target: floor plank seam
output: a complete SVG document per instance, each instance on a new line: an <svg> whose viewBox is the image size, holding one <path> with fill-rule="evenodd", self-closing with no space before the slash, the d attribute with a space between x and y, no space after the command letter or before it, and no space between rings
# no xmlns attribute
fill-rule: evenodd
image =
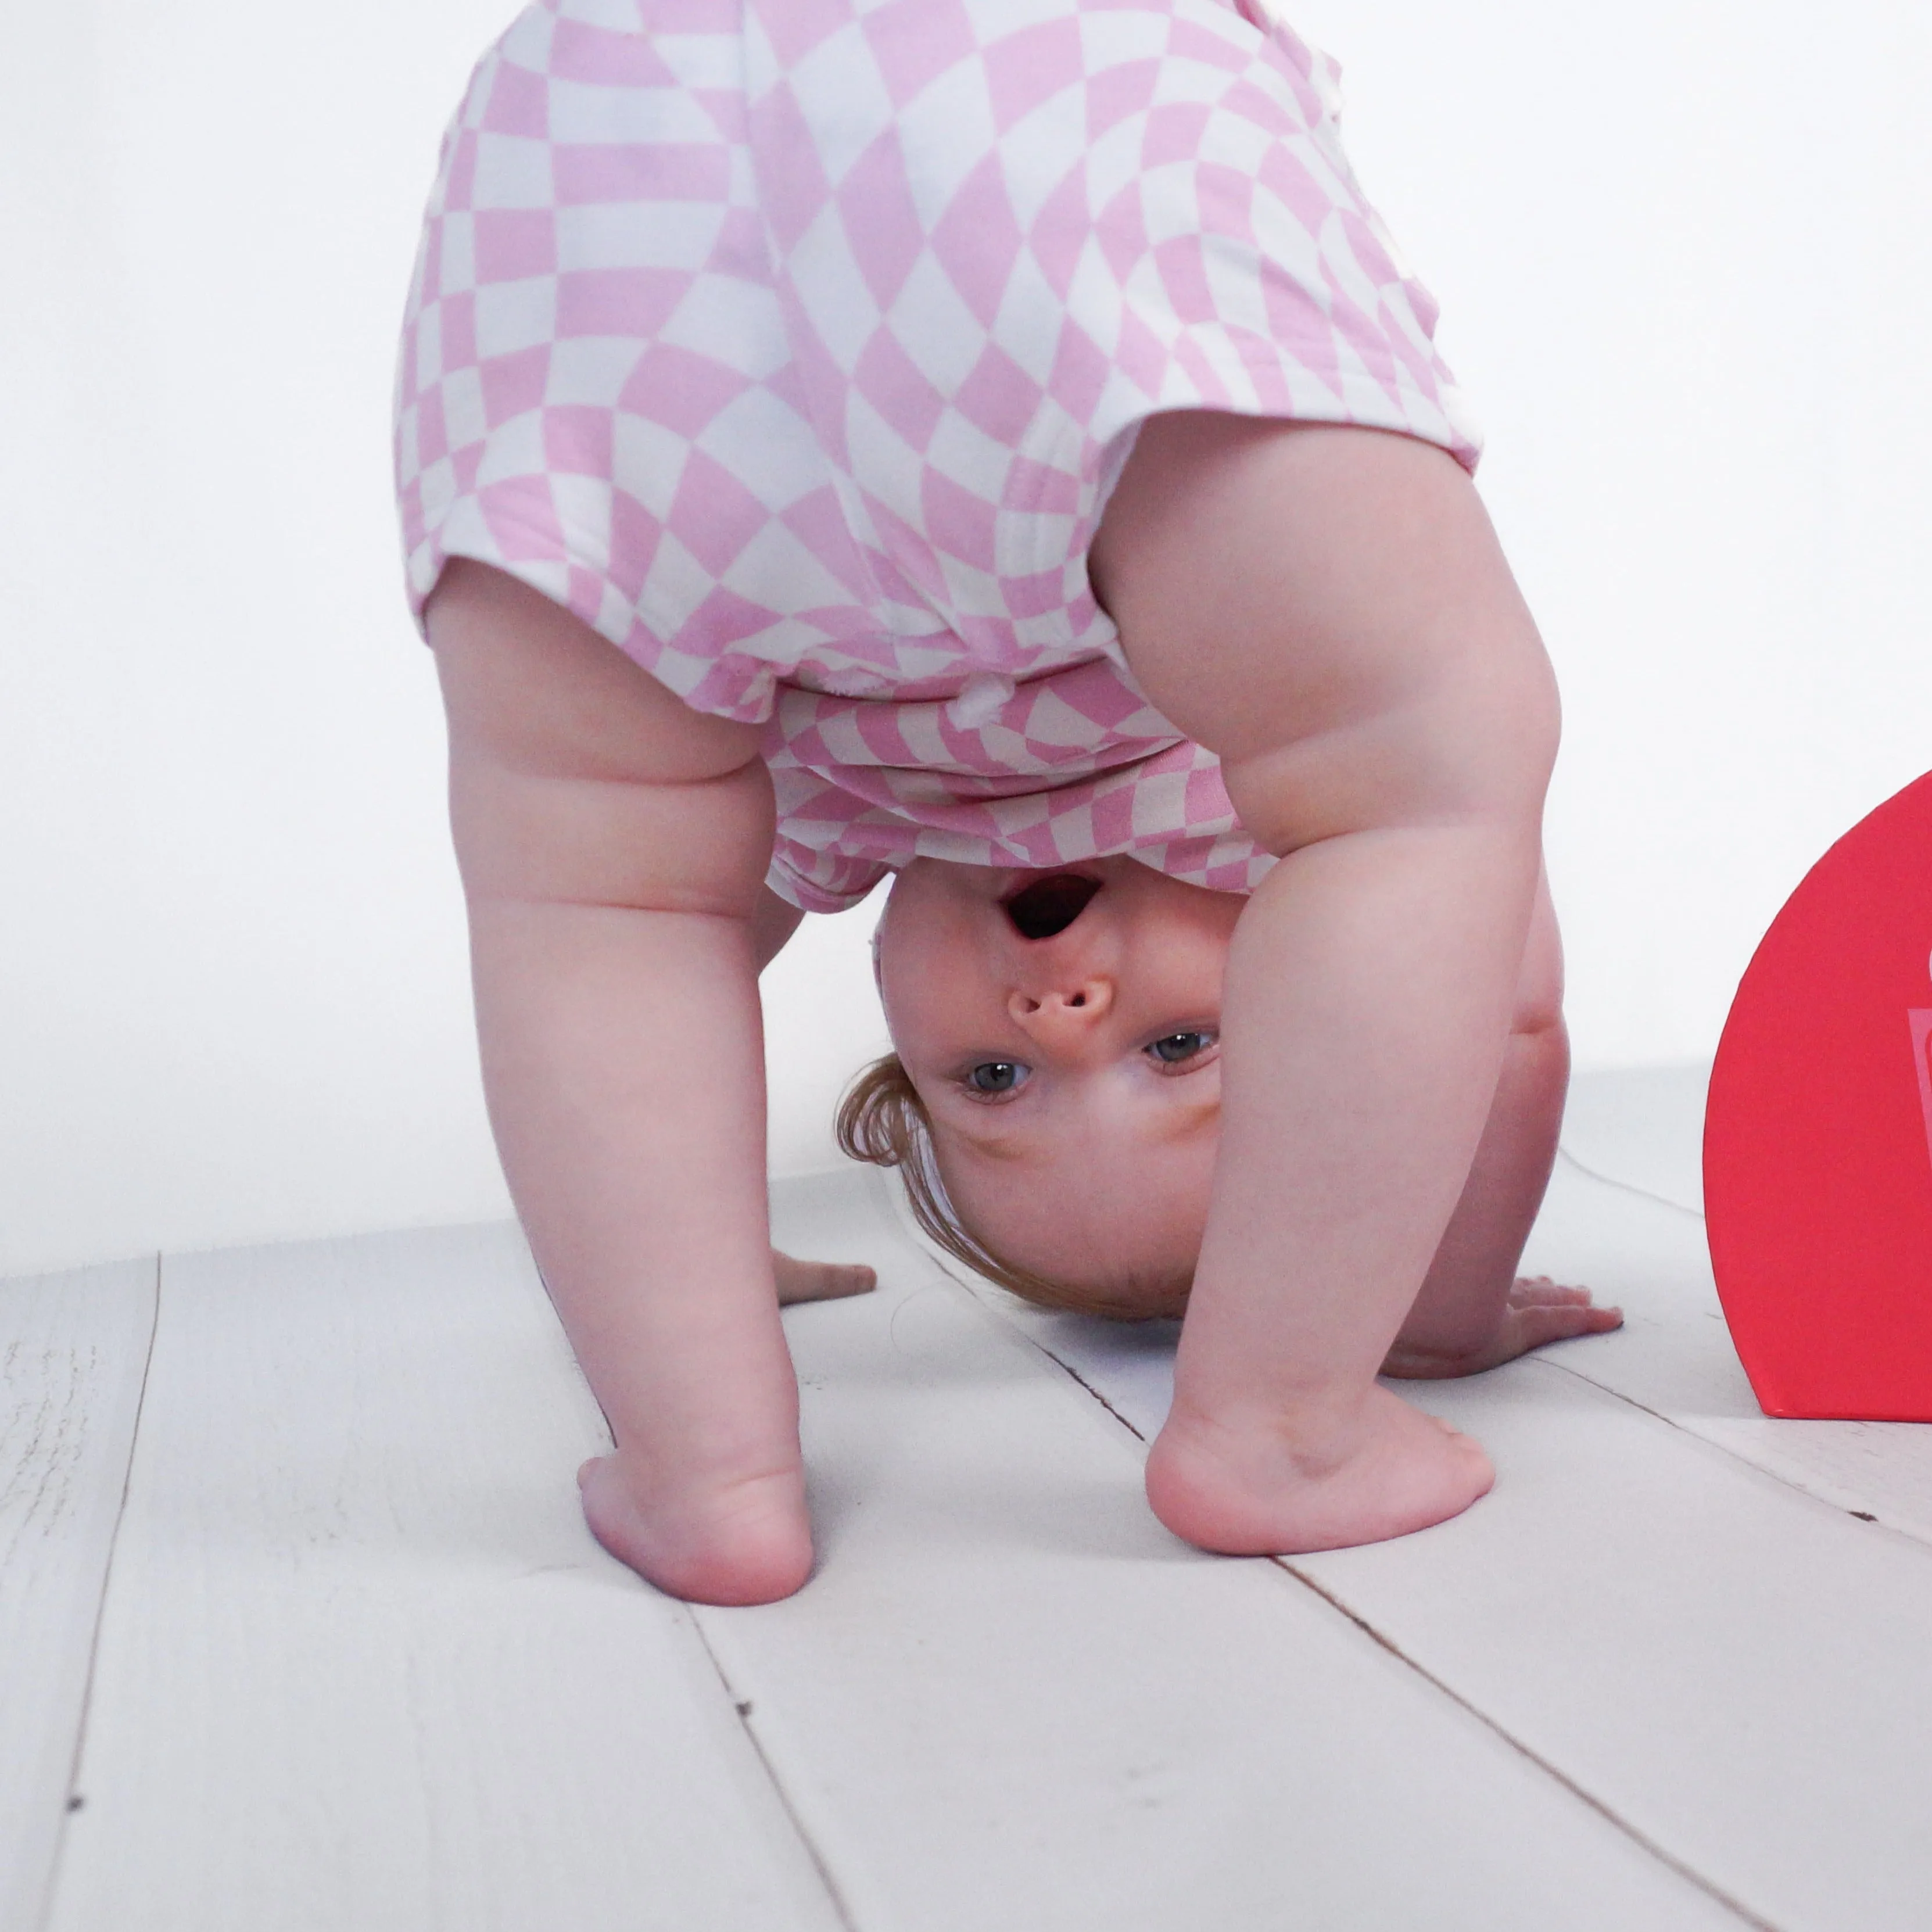
<svg viewBox="0 0 1932 1932"><path fill-rule="evenodd" d="M925 1240L922 1231L914 1231L920 1234L922 1250L944 1279L968 1295L975 1304L1010 1333L1012 1333L1066 1374L1137 1441L1144 1444L1148 1439L1144 1434L1108 1400L1103 1392L1044 1342L1013 1322L982 1286L947 1265L948 1258Z"/></svg>
<svg viewBox="0 0 1932 1932"><path fill-rule="evenodd" d="M702 1617L694 1607L686 1606L686 1615L734 1708L734 1714L778 1802L818 1878L837 1922L847 1932L860 1932L859 1924L826 1858L803 1821L783 1780L764 1748L752 1720L754 1710L754 1700L742 1695L730 1678L705 1630Z"/></svg>
<svg viewBox="0 0 1932 1932"><path fill-rule="evenodd" d="M1932 1538L1901 1525L1887 1522L1873 1513L1836 1502L1792 1477L1769 1468L1724 1442L1705 1435L1666 1412L1652 1408L1623 1390L1605 1383L1565 1362L1546 1357L1534 1366L1558 1370L1647 1416L1813 1503L1906 1538L1921 1549L1932 1549Z"/></svg>
<svg viewBox="0 0 1932 1932"><path fill-rule="evenodd" d="M921 1251L944 1278L966 1293L975 1304L999 1324L1003 1329L1017 1336L1067 1376L1137 1441L1144 1444L1148 1438L1108 1399L1104 1393L1045 1343L1012 1321L982 1286L947 1265L950 1259L917 1228L899 1199L893 1202L902 1222L916 1239Z"/></svg>
<svg viewBox="0 0 1932 1932"><path fill-rule="evenodd" d="M102 1631L112 1580L115 1557L131 1490L132 1473L140 1444L141 1422L158 1330L163 1257L158 1252L154 1256L148 1333L129 1436L126 1464L96 1606L68 1781L68 1791L38 1921L40 1929L49 1925L58 1893L71 1816L82 1808L86 1797L77 1788L92 1708Z"/></svg>
<svg viewBox="0 0 1932 1932"><path fill-rule="evenodd" d="M1641 1186L1614 1178L1591 1166L1576 1157L1567 1146L1559 1144L1558 1152L1561 1159L1584 1176L1601 1184L1627 1192L1702 1222L1706 1219L1701 1211Z"/></svg>
<svg viewBox="0 0 1932 1932"><path fill-rule="evenodd" d="M1646 1853L1758 1932L1784 1932L1782 1929L1662 1846L1406 1652L1324 1585L1300 1568L1292 1557L1274 1556L1266 1560L1308 1589L1400 1664L1479 1723L1511 1749Z"/></svg>
<svg viewBox="0 0 1932 1932"><path fill-rule="evenodd" d="M1118 1408L1099 1388L1046 1345L1029 1335L1024 1338L1103 1408L1114 1420L1138 1441L1144 1444L1148 1441L1144 1433Z"/></svg>

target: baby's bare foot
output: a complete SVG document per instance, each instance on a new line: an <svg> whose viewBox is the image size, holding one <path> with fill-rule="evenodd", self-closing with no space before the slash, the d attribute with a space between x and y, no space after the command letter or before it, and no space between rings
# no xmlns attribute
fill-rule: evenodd
<svg viewBox="0 0 1932 1932"><path fill-rule="evenodd" d="M639 1484L629 1478L617 1455L587 1461L578 1472L586 1523L605 1550L659 1588L684 1600L734 1606L776 1601L796 1592L812 1573L813 1554L800 1470L796 1466L724 1481Z"/></svg>
<svg viewBox="0 0 1932 1932"><path fill-rule="evenodd" d="M858 1295L871 1291L876 1286L877 1274L871 1267L858 1264L838 1264L800 1260L773 1249L772 1256L780 1306Z"/></svg>
<svg viewBox="0 0 1932 1932"><path fill-rule="evenodd" d="M1478 1443L1373 1385L1353 1412L1314 1436L1269 1421L1248 1429L1190 1417L1177 1409L1148 1455L1146 1487L1154 1512L1169 1529L1204 1550L1234 1555L1292 1554L1362 1544L1404 1534L1456 1516L1489 1490L1494 1468Z"/></svg>

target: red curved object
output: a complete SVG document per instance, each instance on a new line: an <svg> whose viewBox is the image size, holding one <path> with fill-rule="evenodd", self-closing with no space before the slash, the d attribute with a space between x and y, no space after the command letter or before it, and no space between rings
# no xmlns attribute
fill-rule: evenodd
<svg viewBox="0 0 1932 1932"><path fill-rule="evenodd" d="M1735 1342L1761 1407L1773 1416L1932 1421L1932 773L1891 798L1838 841L1808 874L1771 926L1745 972L1721 1036L1709 1087L1703 1149L1708 1236L1718 1286Z"/></svg>

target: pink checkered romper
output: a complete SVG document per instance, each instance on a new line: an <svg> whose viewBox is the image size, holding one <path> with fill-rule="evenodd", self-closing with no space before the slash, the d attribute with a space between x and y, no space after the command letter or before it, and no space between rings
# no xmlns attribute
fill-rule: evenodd
<svg viewBox="0 0 1932 1932"><path fill-rule="evenodd" d="M409 306L398 392L397 462L410 587L418 613L450 556L487 561L562 603L699 710L762 724L779 807L772 886L808 910L842 908L915 856L1033 868L1125 851L1180 880L1243 891L1270 862L1238 826L1214 758L1179 735L1138 692L1087 574L1088 543L1142 420L1186 406L1406 431L1474 464L1475 437L1432 340L1434 304L1400 269L1339 146L1332 64L1229 0L546 0L525 10L482 62L446 142Z"/></svg>

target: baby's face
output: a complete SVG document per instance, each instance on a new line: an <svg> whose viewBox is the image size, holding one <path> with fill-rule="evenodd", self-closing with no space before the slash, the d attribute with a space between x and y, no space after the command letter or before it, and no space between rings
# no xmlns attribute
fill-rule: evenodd
<svg viewBox="0 0 1932 1932"><path fill-rule="evenodd" d="M879 952L880 991L895 1046L929 1114L939 1171L956 1210L983 1244L1008 1262L1068 1286L1103 1288L1124 1312L1174 1312L1199 1250L1219 1135L1220 1007L1226 953L1243 898L1182 884L1123 856L1042 873L919 860L898 874L883 925Z"/></svg>

